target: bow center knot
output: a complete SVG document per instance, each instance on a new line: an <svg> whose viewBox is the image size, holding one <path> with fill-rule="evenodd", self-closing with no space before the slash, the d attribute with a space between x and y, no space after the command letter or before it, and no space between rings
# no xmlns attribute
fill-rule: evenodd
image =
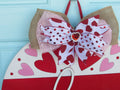
<svg viewBox="0 0 120 90"><path fill-rule="evenodd" d="M78 41L80 37L80 33L78 32L73 32L71 35L71 39L75 42L77 42Z"/></svg>

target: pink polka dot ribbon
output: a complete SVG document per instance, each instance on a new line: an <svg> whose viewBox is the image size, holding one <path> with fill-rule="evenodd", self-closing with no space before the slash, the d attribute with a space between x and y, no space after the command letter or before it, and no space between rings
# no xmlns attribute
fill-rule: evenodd
<svg viewBox="0 0 120 90"><path fill-rule="evenodd" d="M73 29L71 25L63 20L61 20L56 18L52 18L48 19L49 23L53 26L46 26L40 25L40 28L42 32L40 34L46 37L43 40L44 43L47 43L53 45L61 45L59 51L58 50L59 55L58 60L59 58L59 64L63 63L70 64L70 65L74 62L74 58L75 54L76 52L76 54L81 61L87 60L87 58L93 55L98 55L96 56L102 57L104 55L105 47L110 44L106 42L103 38L104 38L104 34L110 30L109 25L105 24L103 25L99 25L99 15L92 17L81 22L77 25L75 29ZM39 43L39 40L38 41Z"/></svg>

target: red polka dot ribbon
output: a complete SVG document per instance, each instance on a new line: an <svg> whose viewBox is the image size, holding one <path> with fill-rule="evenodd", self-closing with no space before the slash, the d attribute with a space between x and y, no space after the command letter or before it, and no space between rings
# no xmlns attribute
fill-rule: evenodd
<svg viewBox="0 0 120 90"><path fill-rule="evenodd" d="M96 55L100 57L104 55L105 47L109 45L108 44L105 40L104 42L104 33L105 33L110 30L109 25L105 24L106 25L99 25L99 15L92 17L81 22L77 25L76 29L73 29L71 25L63 20L62 20L55 18L51 18L48 20L49 22L52 26L46 26L40 25L40 30L41 28L42 33L39 34L46 36L45 37L43 41L44 42L45 42L52 45L61 45L59 51L58 50L59 56L58 55L59 63L59 64L64 63L68 64L72 64L74 60L75 53L81 61L83 61L87 60L87 58L93 55Z"/></svg>

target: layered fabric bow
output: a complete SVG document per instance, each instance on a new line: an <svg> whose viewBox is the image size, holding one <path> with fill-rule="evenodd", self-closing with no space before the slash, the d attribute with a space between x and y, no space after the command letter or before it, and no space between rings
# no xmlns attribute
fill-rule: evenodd
<svg viewBox="0 0 120 90"><path fill-rule="evenodd" d="M71 64L74 62L75 57L75 53L81 61L85 62L88 58L89 57L93 55L98 55L96 56L102 57L104 54L104 48L107 44L103 39L103 34L108 31L108 25L98 25L99 21L99 15L92 17L83 21L79 23L75 29L73 29L71 25L63 20L62 20L55 18L51 18L48 20L49 22L52 26L44 26L40 25L40 29L42 30L42 35L46 36L43 42L45 42L49 44L56 45L60 45L60 48L58 52L59 56L58 58L59 62L59 64L63 63L72 65Z"/></svg>

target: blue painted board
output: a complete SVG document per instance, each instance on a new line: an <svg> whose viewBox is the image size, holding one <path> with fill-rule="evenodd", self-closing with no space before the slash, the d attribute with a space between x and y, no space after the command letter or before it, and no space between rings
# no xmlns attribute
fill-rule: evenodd
<svg viewBox="0 0 120 90"><path fill-rule="evenodd" d="M0 0L0 90L2 86L2 81L4 77L4 75L9 64L18 51L27 43L29 42L28 34L31 21L35 13L37 8L46 9L60 12L64 13L68 0ZM106 6L112 5L114 11L119 23L120 23L120 16L119 18L120 12L120 0L80 0L83 12L84 17L85 16L93 12ZM80 21L80 19L77 4L75 1L72 1L69 13L68 14L69 19L71 24L74 26L76 26Z"/></svg>

